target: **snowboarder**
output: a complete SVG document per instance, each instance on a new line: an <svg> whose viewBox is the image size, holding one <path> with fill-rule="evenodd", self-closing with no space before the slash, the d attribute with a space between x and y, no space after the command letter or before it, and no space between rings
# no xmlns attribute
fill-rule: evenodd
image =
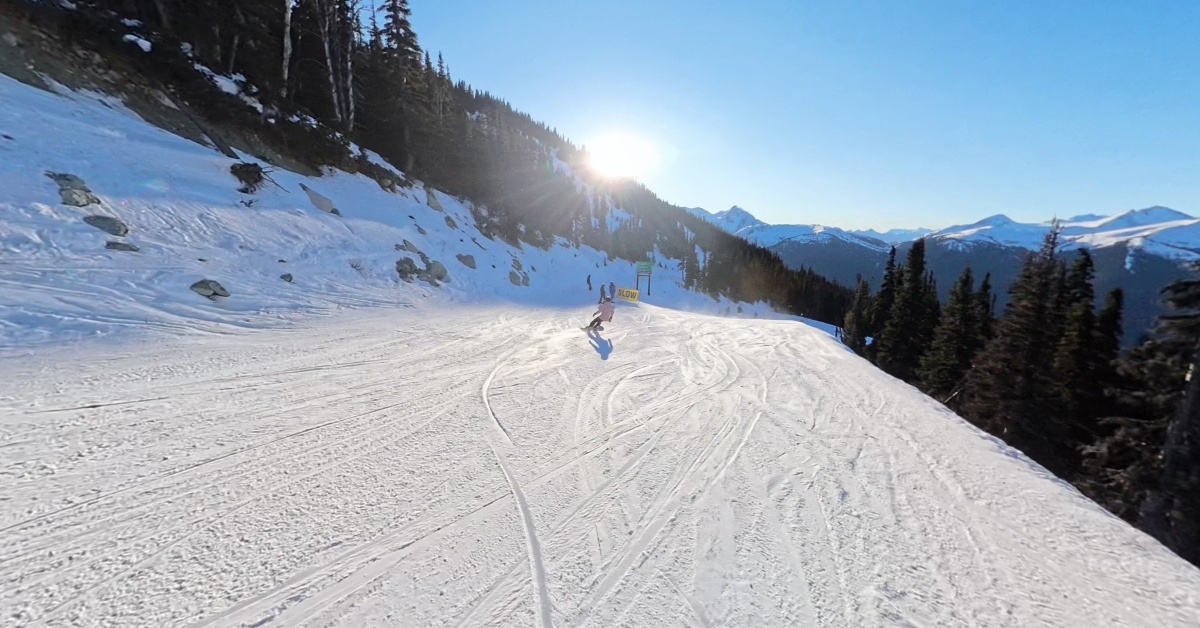
<svg viewBox="0 0 1200 628"><path fill-rule="evenodd" d="M598 310L592 314L597 315L585 329L590 331L594 329L603 330L602 322L611 322L614 312L614 307L611 297L605 297L598 307ZM600 287L603 291L603 286Z"/></svg>
<svg viewBox="0 0 1200 628"><path fill-rule="evenodd" d="M609 288L609 293L610 299L616 297L616 291L615 282L610 281Z"/></svg>
<svg viewBox="0 0 1200 628"><path fill-rule="evenodd" d="M605 289L604 285L600 283L599 290L600 295L599 298L598 303L603 303L606 298Z"/></svg>
<svg viewBox="0 0 1200 628"><path fill-rule="evenodd" d="M592 284L591 275L589 274L586 279L587 283L588 291L590 292L593 288Z"/></svg>

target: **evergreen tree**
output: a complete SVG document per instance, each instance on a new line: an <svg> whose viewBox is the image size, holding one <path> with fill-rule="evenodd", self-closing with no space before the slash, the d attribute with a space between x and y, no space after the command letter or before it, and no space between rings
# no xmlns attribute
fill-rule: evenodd
<svg viewBox="0 0 1200 628"><path fill-rule="evenodd" d="M990 273L986 273L975 297L975 305L976 315L979 321L979 345L976 350L980 348L993 337L995 318L995 297L992 292Z"/></svg>
<svg viewBox="0 0 1200 628"><path fill-rule="evenodd" d="M1010 300L992 338L981 353L968 375L962 395L962 411L967 418L980 427L1002 438L1060 476L1069 476L1076 465L1077 453L1068 431L1052 410L1055 389L1052 384L1053 337L1049 335L1051 304L1061 266L1056 257L1060 229L1056 227L1048 232L1039 251L1027 257L1017 279L1009 290Z"/></svg>
<svg viewBox="0 0 1200 628"><path fill-rule="evenodd" d="M1053 366L1058 406L1063 421L1076 431L1075 438L1084 441L1091 440L1079 432L1086 429L1085 420L1096 412L1103 390L1096 382L1097 368L1093 285L1094 267L1090 253L1081 249L1077 254L1076 260L1059 289L1065 321L1057 343Z"/></svg>
<svg viewBox="0 0 1200 628"><path fill-rule="evenodd" d="M913 378L923 352L932 333L930 308L927 293L928 287L924 255L925 247L924 238L913 243L906 258L902 281L898 287L891 314L881 334L878 351L876 355L878 366L900 379L909 381Z"/></svg>
<svg viewBox="0 0 1200 628"><path fill-rule="evenodd" d="M981 344L980 337L981 329L972 269L968 266L956 282L941 313L941 319L935 331L931 346L922 359L918 375L921 388L935 398L944 399L960 385L971 364L975 352Z"/></svg>
<svg viewBox="0 0 1200 628"><path fill-rule="evenodd" d="M870 322L868 326L867 335L873 338L872 344L867 347L867 356L875 362L881 335L891 316L899 278L896 263L896 249L893 245L890 250L879 292L873 300L869 314Z"/></svg>
<svg viewBox="0 0 1200 628"><path fill-rule="evenodd" d="M846 316L843 328L843 340L847 347L861 355L865 350L869 323L870 295L869 286L865 279L859 276L853 301L850 309Z"/></svg>
<svg viewBox="0 0 1200 628"><path fill-rule="evenodd" d="M1120 343L1122 335L1123 291L1119 287L1109 292L1097 317L1094 358L1096 362L1094 367L1098 374L1097 382L1103 385L1113 383L1115 364L1120 352Z"/></svg>
<svg viewBox="0 0 1200 628"><path fill-rule="evenodd" d="M1200 352L1194 349L1200 341L1200 279L1176 281L1164 291L1172 313L1161 317L1160 330L1166 338L1179 344L1192 346L1192 352L1184 396L1177 410L1171 415L1162 447L1161 466L1156 487L1149 491L1141 510L1140 522L1143 528L1185 559L1200 564Z"/></svg>

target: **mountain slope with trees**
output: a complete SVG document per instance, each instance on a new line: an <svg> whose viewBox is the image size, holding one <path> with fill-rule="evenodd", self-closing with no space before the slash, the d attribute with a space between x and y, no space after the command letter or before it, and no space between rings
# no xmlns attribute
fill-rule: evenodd
<svg viewBox="0 0 1200 628"><path fill-rule="evenodd" d="M1148 531L1191 562L1200 562L1200 517L1193 511L1200 491L1199 389L1194 385L1195 348L1200 340L1200 282L1191 279L1174 282L1164 290L1167 312L1148 340L1124 354L1120 350L1125 295L1120 288L1111 289L1097 305L1095 261L1086 249L1061 253L1058 227L1047 233L1041 249L1026 256L999 318L988 274L976 290L973 270L968 266L957 279L944 306L929 297L937 289L926 267L924 240L915 241L901 265L892 249L879 290L873 294L866 279L860 279L842 331L847 345L888 372L940 400L980 428L1006 441L1122 518Z"/></svg>
<svg viewBox="0 0 1200 628"><path fill-rule="evenodd" d="M806 269L790 270L774 253L732 236L658 197L638 182L603 179L590 173L586 154L555 131L497 97L453 79L445 60L422 49L412 28L408 0L387 0L374 7L359 0L248 0L232 6L171 0L100 0L63 5L29 0L20 4L25 18L72 45L95 51L113 63L147 78L204 121L208 138L218 145L226 143L220 136L245 140L265 162L278 155L316 171L329 167L368 174L385 184L411 185L412 179L470 201L484 234L545 249L557 238L607 251L613 259L639 260L661 255L683 260L688 288L741 301L767 301L780 310L828 322L840 321L852 296L850 290ZM382 170L355 147L374 151L400 172ZM213 74L234 78L213 83Z"/></svg>

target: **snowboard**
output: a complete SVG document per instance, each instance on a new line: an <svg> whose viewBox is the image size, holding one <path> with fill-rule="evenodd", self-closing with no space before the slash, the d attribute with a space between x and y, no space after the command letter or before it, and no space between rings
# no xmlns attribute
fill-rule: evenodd
<svg viewBox="0 0 1200 628"><path fill-rule="evenodd" d="M603 331L605 327L601 326L594 328L598 331ZM585 327L581 327L580 329L584 331L588 331L593 328Z"/></svg>

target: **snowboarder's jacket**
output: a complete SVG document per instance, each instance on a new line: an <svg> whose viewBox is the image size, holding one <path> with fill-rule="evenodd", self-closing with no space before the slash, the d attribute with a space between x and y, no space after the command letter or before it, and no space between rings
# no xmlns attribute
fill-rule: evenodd
<svg viewBox="0 0 1200 628"><path fill-rule="evenodd" d="M600 320L607 322L612 320L614 309L613 303L607 300L600 304L596 313L598 313Z"/></svg>

